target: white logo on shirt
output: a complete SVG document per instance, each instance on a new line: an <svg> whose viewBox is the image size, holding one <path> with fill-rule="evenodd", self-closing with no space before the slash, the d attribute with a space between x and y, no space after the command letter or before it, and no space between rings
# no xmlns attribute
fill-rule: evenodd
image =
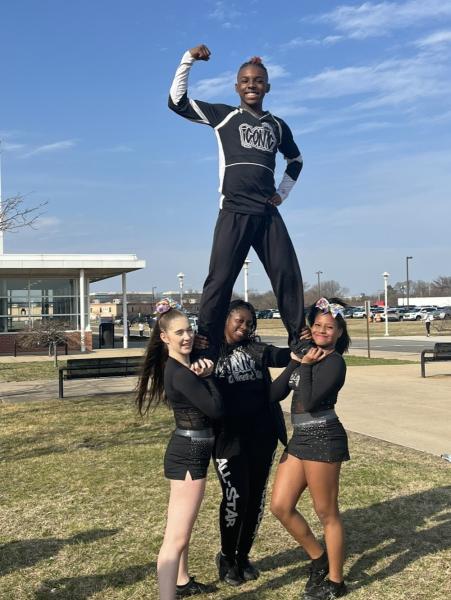
<svg viewBox="0 0 451 600"><path fill-rule="evenodd" d="M239 129L241 141L241 145L245 148L252 148L269 152L273 152L277 142L273 129L268 123L264 123L260 126L253 127L244 123L239 126Z"/></svg>
<svg viewBox="0 0 451 600"><path fill-rule="evenodd" d="M263 379L263 374L261 370L257 368L254 359L249 356L241 347L237 347L225 360L219 360L216 370L216 374L218 378L226 378L229 384L232 384L237 382L252 381Z"/></svg>

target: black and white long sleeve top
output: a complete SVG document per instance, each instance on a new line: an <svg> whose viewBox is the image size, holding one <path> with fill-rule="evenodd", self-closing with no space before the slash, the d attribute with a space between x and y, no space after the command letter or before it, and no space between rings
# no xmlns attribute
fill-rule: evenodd
<svg viewBox="0 0 451 600"><path fill-rule="evenodd" d="M289 127L282 119L266 112L259 117L244 108L189 99L187 91L189 72L195 60L188 50L183 56L170 89L169 108L181 116L194 122L211 126L215 131L219 148L220 207L233 212L261 215L274 208L266 202L277 192L283 200L287 197L299 175L303 165L302 157ZM287 162L287 166L279 186L276 188L274 176L277 150L283 154Z"/></svg>
<svg viewBox="0 0 451 600"><path fill-rule="evenodd" d="M167 399L174 413L176 426L182 429L189 429L198 430L207 428L212 426L212 422L221 418L223 414L223 405L221 396L212 377L203 378L198 376L187 367L169 356L166 365L164 375L164 388Z"/></svg>
<svg viewBox="0 0 451 600"><path fill-rule="evenodd" d="M344 385L346 374L346 365L342 355L335 351L316 364L307 364L292 360L284 371L273 383L271 387L271 401L279 402L285 398L292 389L293 392L291 410L292 414L321 411L333 408L337 401L339 391Z"/></svg>

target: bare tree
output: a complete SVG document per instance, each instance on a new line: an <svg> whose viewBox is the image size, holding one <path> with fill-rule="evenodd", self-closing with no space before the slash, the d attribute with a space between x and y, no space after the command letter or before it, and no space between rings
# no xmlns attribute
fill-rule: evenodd
<svg viewBox="0 0 451 600"><path fill-rule="evenodd" d="M58 365L58 356L57 349L58 345L67 344L66 331L68 324L54 318L45 318L41 321L35 322L30 330L17 336L17 341L21 349L31 351L43 347L47 348L49 357L53 355L55 367Z"/></svg>
<svg viewBox="0 0 451 600"><path fill-rule="evenodd" d="M329 298L334 297L338 297L343 299L347 296L349 292L348 288L343 287L337 281L333 280L323 280L320 285L321 291L321 296ZM309 305L316 301L319 296L319 292L318 285L314 285L309 289L305 290L304 297L305 295L305 304Z"/></svg>
<svg viewBox="0 0 451 600"><path fill-rule="evenodd" d="M43 209L47 202L43 202L36 206L31 207L27 207L24 201L24 197L20 195L15 195L17 196L10 197L2 201L0 209L0 231L7 231L14 232L21 228L28 226L34 228L38 219L44 213Z"/></svg>
<svg viewBox="0 0 451 600"><path fill-rule="evenodd" d="M434 295L439 296L451 296L451 276L440 276L432 282L432 291Z"/></svg>

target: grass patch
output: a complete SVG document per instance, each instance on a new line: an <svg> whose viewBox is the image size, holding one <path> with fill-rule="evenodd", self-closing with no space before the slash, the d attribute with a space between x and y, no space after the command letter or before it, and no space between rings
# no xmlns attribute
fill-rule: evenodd
<svg viewBox="0 0 451 600"><path fill-rule="evenodd" d="M58 368L54 367L53 359L49 359L48 361L43 361L16 363L0 363L0 381L10 382L57 379L58 377ZM60 360L59 361L60 367L66 363Z"/></svg>
<svg viewBox="0 0 451 600"><path fill-rule="evenodd" d="M129 395L1 406L3 452L0 467L2 507L0 514L0 598L51 599L139 600L157 598L155 561L163 535L168 486L162 475L163 455L173 423L171 412L161 408L144 421L137 417ZM444 600L448 598L451 555L449 464L432 456L354 434L350 436L351 461L343 466L341 504L347 535L346 575L351 587L350 599L373 600ZM233 590L220 583L218 591L204 598L238 600L296 600L307 576L307 557L271 515L266 514L252 556L262 572L260 579ZM217 516L219 486L211 468L206 497L193 534L190 557L191 570L200 580L211 582L217 578L213 559L219 547ZM318 524L307 496L299 505L317 532Z"/></svg>
<svg viewBox="0 0 451 600"><path fill-rule="evenodd" d="M372 358L360 356L348 355L344 355L345 361L348 366L359 366L382 365L395 365L412 364L416 364L418 361L399 359Z"/></svg>

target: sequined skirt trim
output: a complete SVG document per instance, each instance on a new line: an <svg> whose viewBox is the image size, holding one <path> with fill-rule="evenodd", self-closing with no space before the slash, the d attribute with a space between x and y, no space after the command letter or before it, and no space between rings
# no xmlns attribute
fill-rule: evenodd
<svg viewBox="0 0 451 600"><path fill-rule="evenodd" d="M301 459L323 462L340 462L349 460L348 440L346 432L338 418L332 421L326 421L310 424L306 424L301 427L294 427L293 434L288 444L286 450L289 454Z"/></svg>

